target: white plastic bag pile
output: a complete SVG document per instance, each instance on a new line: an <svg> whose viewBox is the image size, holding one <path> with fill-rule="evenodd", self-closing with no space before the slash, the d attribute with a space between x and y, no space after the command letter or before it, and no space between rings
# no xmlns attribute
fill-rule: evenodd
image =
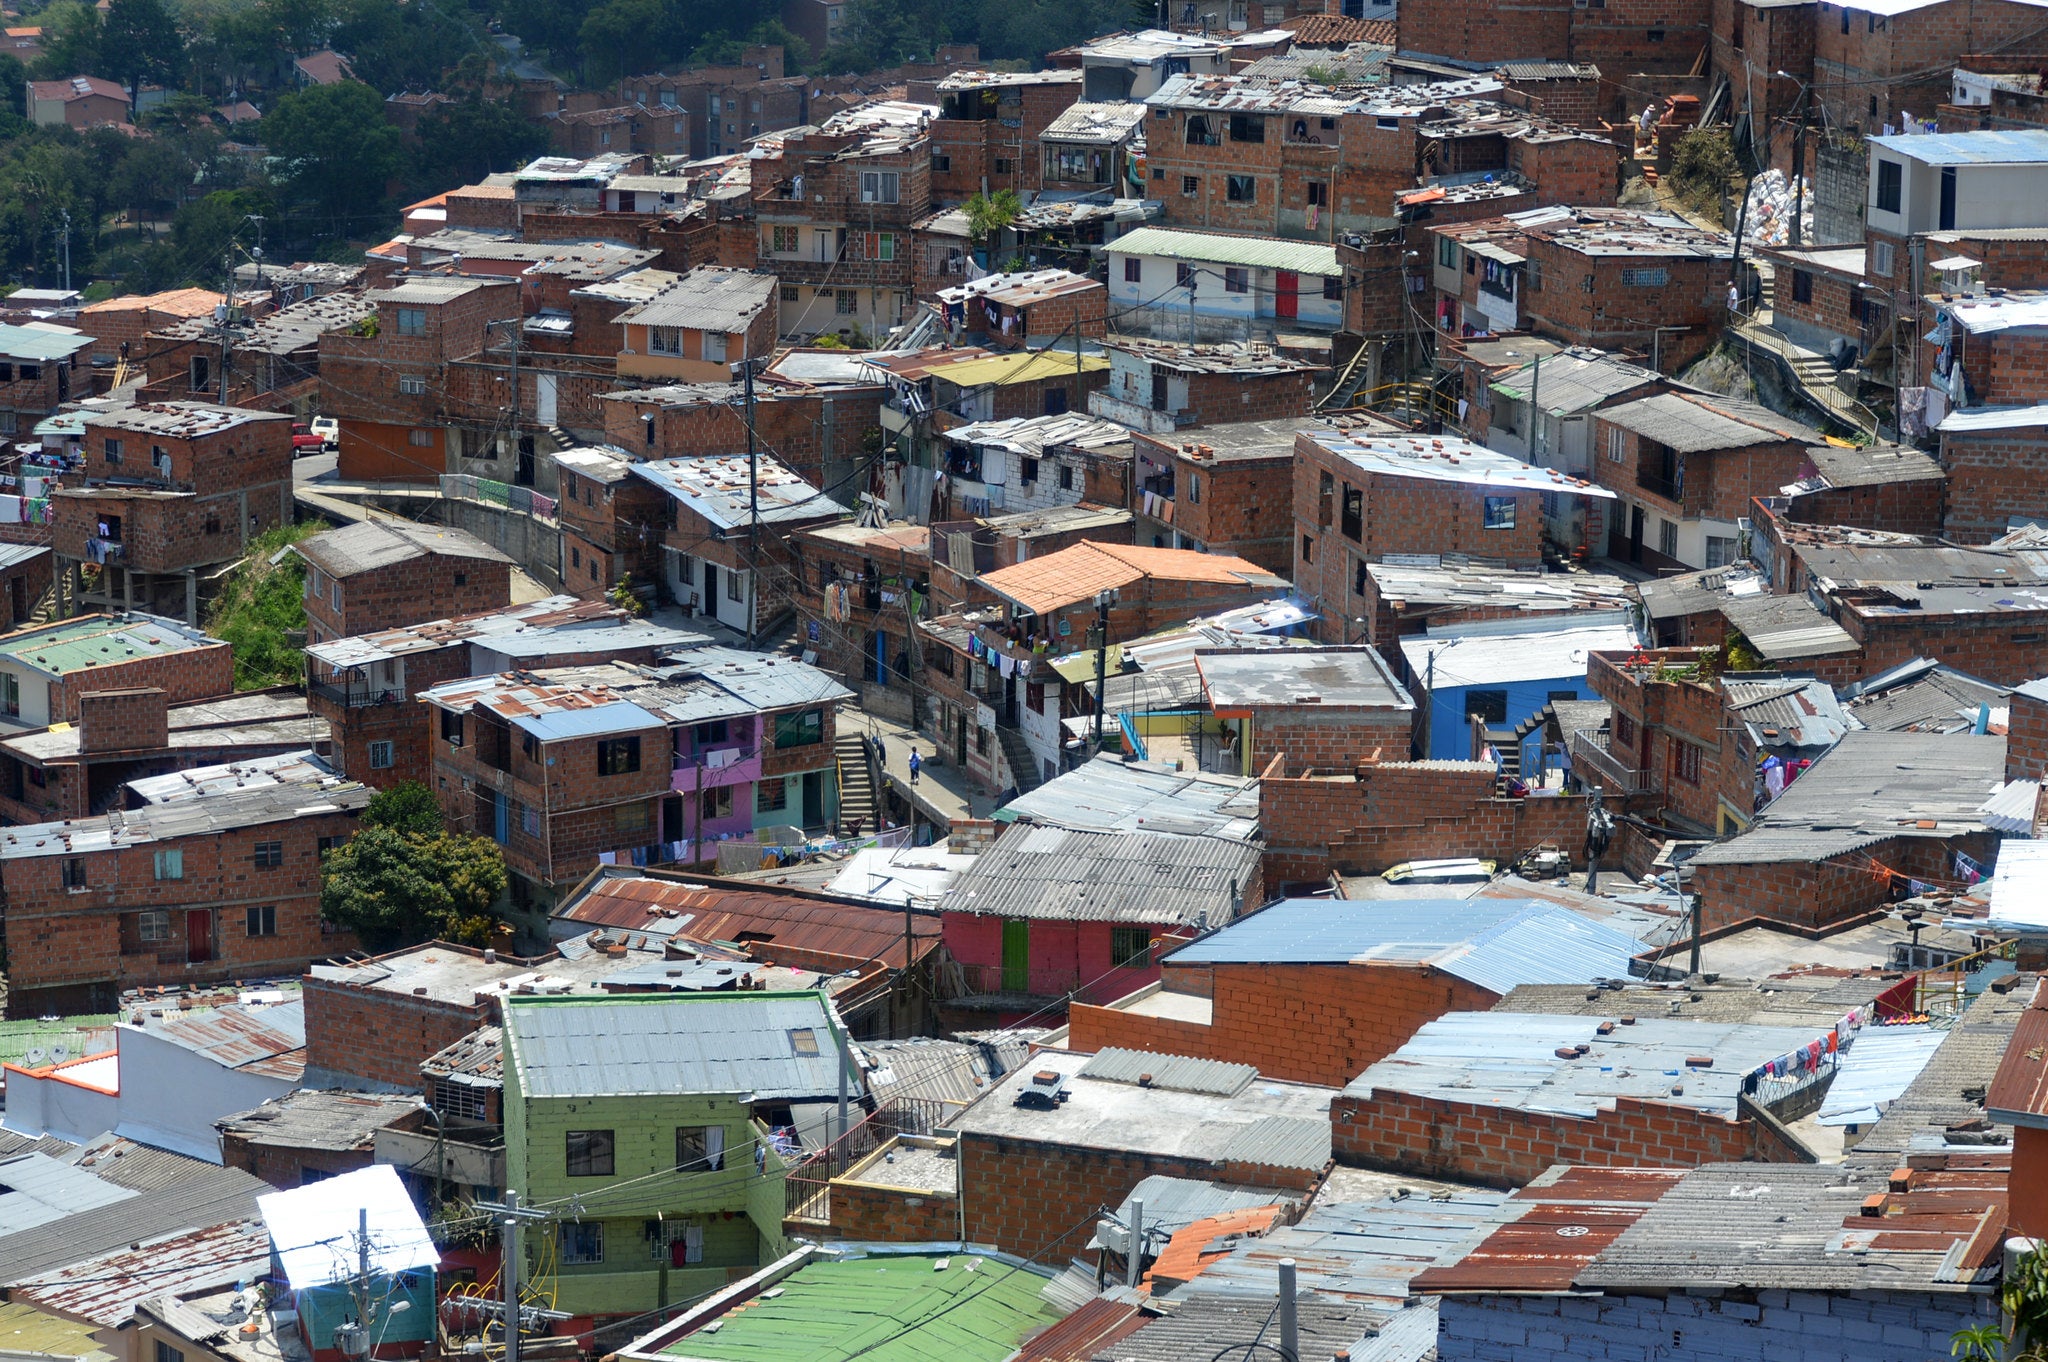
<svg viewBox="0 0 2048 1362"><path fill-rule="evenodd" d="M1784 246L1792 243L1789 239L1792 211L1792 190L1787 178L1780 170L1771 169L1753 179L1749 187L1745 232L1746 244L1758 246ZM1801 185L1801 234L1807 243L1812 240L1813 200L1810 188Z"/></svg>

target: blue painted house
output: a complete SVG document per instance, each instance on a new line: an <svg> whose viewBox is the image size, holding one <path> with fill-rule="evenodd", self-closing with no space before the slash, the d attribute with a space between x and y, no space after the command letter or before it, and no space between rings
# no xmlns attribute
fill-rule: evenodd
<svg viewBox="0 0 2048 1362"><path fill-rule="evenodd" d="M1598 698L1587 683L1587 660L1594 651L1634 649L1639 637L1628 612L1573 613L1568 620L1511 620L1450 627L1400 639L1407 685L1418 706L1416 744L1426 759L1471 760L1477 751L1470 715L1482 716L1489 731L1515 733L1553 700ZM1536 727L1521 735L1522 761L1518 769L1526 775L1558 765L1556 753L1541 754L1542 728Z"/></svg>

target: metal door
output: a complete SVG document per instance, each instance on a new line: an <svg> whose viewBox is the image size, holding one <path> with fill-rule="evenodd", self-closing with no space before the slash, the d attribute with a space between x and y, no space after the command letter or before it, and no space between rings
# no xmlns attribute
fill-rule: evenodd
<svg viewBox="0 0 2048 1362"><path fill-rule="evenodd" d="M1024 994L1029 992L1030 976L1030 925L1028 920L1004 920L1003 925L1002 948L1002 990L1006 993Z"/></svg>
<svg viewBox="0 0 2048 1362"><path fill-rule="evenodd" d="M214 957L213 944L213 913L209 910L188 910L186 914L187 963L209 963Z"/></svg>
<svg viewBox="0 0 2048 1362"><path fill-rule="evenodd" d="M1298 314L1299 275L1293 271L1280 270L1275 272L1275 316L1281 318L1296 318Z"/></svg>

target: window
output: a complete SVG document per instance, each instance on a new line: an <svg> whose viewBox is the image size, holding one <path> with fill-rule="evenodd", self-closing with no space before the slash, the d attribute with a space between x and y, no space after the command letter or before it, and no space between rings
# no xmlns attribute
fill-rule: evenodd
<svg viewBox="0 0 2048 1362"><path fill-rule="evenodd" d="M779 779L762 781L757 785L755 807L757 812L771 812L786 810L788 792L787 783Z"/></svg>
<svg viewBox="0 0 2048 1362"><path fill-rule="evenodd" d="M1353 578L1351 586L1351 593L1356 596L1364 596L1369 576L1369 568L1367 562L1363 559L1353 559Z"/></svg>
<svg viewBox="0 0 2048 1362"><path fill-rule="evenodd" d="M1256 179L1248 175L1229 175L1226 184L1226 197L1230 202L1256 202Z"/></svg>
<svg viewBox="0 0 2048 1362"><path fill-rule="evenodd" d="M724 1167L723 1158L726 1132L724 1126L702 1126L698 1127L678 1127L675 1132L676 1148L676 1169L684 1171L718 1171Z"/></svg>
<svg viewBox="0 0 2048 1362"><path fill-rule="evenodd" d="M162 944L170 939L169 913L162 909L137 913L137 923L138 941L147 944Z"/></svg>
<svg viewBox="0 0 2048 1362"><path fill-rule="evenodd" d="M154 1362L185 1362L185 1354L180 1350L161 1340L156 1340L154 1346Z"/></svg>
<svg viewBox="0 0 2048 1362"><path fill-rule="evenodd" d="M800 290L794 285L782 285L780 291L780 301L787 303L796 303L800 301Z"/></svg>
<svg viewBox="0 0 2048 1362"><path fill-rule="evenodd" d="M627 803L613 806L614 830L622 834L640 834L646 832L649 824L648 806L640 803Z"/></svg>
<svg viewBox="0 0 2048 1362"><path fill-rule="evenodd" d="M1692 744L1673 737L1671 755L1672 774L1678 779L1697 786L1700 780L1702 749Z"/></svg>
<svg viewBox="0 0 2048 1362"><path fill-rule="evenodd" d="M1249 293L1248 269L1241 267L1226 267L1224 271L1224 286L1226 293Z"/></svg>
<svg viewBox="0 0 2048 1362"><path fill-rule="evenodd" d="M737 572L728 572L725 578L726 596L728 600L736 603L745 601L745 588L747 579Z"/></svg>
<svg viewBox="0 0 2048 1362"><path fill-rule="evenodd" d="M1142 260L1136 257L1128 257L1124 260L1123 271L1124 282L1137 283L1142 282L1143 267Z"/></svg>
<svg viewBox="0 0 2048 1362"><path fill-rule="evenodd" d="M670 326L649 326L648 331L648 353L658 355L680 356L682 352L681 328Z"/></svg>
<svg viewBox="0 0 2048 1362"><path fill-rule="evenodd" d="M810 745L822 742L822 725L823 711L810 710L799 713L775 716L774 745L777 750Z"/></svg>
<svg viewBox="0 0 2048 1362"><path fill-rule="evenodd" d="M1189 117L1186 123L1184 132L1186 145L1214 146L1220 144L1220 138L1213 129L1207 115L1196 114Z"/></svg>
<svg viewBox="0 0 2048 1362"><path fill-rule="evenodd" d="M1619 463L1625 460L1626 439L1623 430L1618 427L1608 427L1608 456L1610 461Z"/></svg>
<svg viewBox="0 0 2048 1362"><path fill-rule="evenodd" d="M1193 267L1185 262L1177 262L1175 267L1176 271L1176 287L1186 287L1192 290L1194 286L1196 277Z"/></svg>
<svg viewBox="0 0 2048 1362"><path fill-rule="evenodd" d="M1308 534L1303 534L1301 540L1300 559L1305 564L1312 564L1314 560L1313 550L1314 546L1314 537Z"/></svg>
<svg viewBox="0 0 2048 1362"><path fill-rule="evenodd" d="M1876 206L1880 211L1895 214L1901 212L1903 165L1899 162L1879 159L1877 163Z"/></svg>
<svg viewBox="0 0 2048 1362"><path fill-rule="evenodd" d="M1808 304L1812 303L1813 285L1813 276L1809 271L1795 270L1792 276L1792 298L1796 303Z"/></svg>
<svg viewBox="0 0 2048 1362"><path fill-rule="evenodd" d="M1659 552L1667 558L1676 558L1678 551L1678 533L1676 524L1668 520L1659 520Z"/></svg>
<svg viewBox="0 0 2048 1362"><path fill-rule="evenodd" d="M424 395L427 390L427 382L424 376L417 375L401 374L398 380L397 387L400 394L407 395Z"/></svg>
<svg viewBox="0 0 2048 1362"><path fill-rule="evenodd" d="M1725 566L1736 561L1737 540L1733 537L1708 535L1706 539L1705 549L1706 567L1713 568Z"/></svg>
<svg viewBox="0 0 2048 1362"><path fill-rule="evenodd" d="M572 1177L597 1176L612 1176L614 1171L614 1131L607 1130L569 1130L565 1137L566 1174Z"/></svg>
<svg viewBox="0 0 2048 1362"><path fill-rule="evenodd" d="M706 362L724 363L727 359L729 337L725 332L707 331L702 333L702 352L701 359Z"/></svg>
<svg viewBox="0 0 2048 1362"><path fill-rule="evenodd" d="M943 154L934 154L931 159L933 172L942 174L950 172L950 156Z"/></svg>
<svg viewBox="0 0 2048 1362"><path fill-rule="evenodd" d="M790 1028L787 1033L791 1042L793 1055L800 1057L816 1057L821 1053L816 1033L814 1028Z"/></svg>
<svg viewBox="0 0 2048 1362"><path fill-rule="evenodd" d="M1190 472L1188 482L1190 504L1200 504L1200 473Z"/></svg>
<svg viewBox="0 0 2048 1362"><path fill-rule="evenodd" d="M858 296L856 291L851 289L840 289L837 294L835 310L838 315L856 315L858 308Z"/></svg>
<svg viewBox="0 0 2048 1362"><path fill-rule="evenodd" d="M723 719L695 724L693 731L694 741L699 747L716 745L729 741L730 731L728 721Z"/></svg>
<svg viewBox="0 0 2048 1362"><path fill-rule="evenodd" d="M1621 273L1621 282L1625 287L1665 287L1669 281L1669 270L1663 267L1641 267L1624 269Z"/></svg>
<svg viewBox="0 0 2048 1362"><path fill-rule="evenodd" d="M402 336L424 336L427 330L425 309L400 307L396 309L396 333Z"/></svg>
<svg viewBox="0 0 2048 1362"><path fill-rule="evenodd" d="M123 444L119 438L108 437L103 440L103 452L107 463L117 464L122 461Z"/></svg>
<svg viewBox="0 0 2048 1362"><path fill-rule="evenodd" d="M700 816L706 821L732 817L734 810L733 789L730 785L702 790L700 797Z"/></svg>
<svg viewBox="0 0 2048 1362"><path fill-rule="evenodd" d="M800 229L794 226L776 226L771 229L771 249L775 254L795 254L800 252Z"/></svg>
<svg viewBox="0 0 2048 1362"><path fill-rule="evenodd" d="M1341 301L1343 292L1343 281L1337 276L1326 276L1323 280L1323 296L1326 301Z"/></svg>
<svg viewBox="0 0 2048 1362"><path fill-rule="evenodd" d="M1489 725L1503 725L1507 719L1507 691L1503 689L1470 689L1466 691L1465 710L1467 714L1478 718Z"/></svg>
<svg viewBox="0 0 2048 1362"><path fill-rule="evenodd" d="M182 850L161 850L154 853L154 876L157 881L182 880L183 876Z"/></svg>
<svg viewBox="0 0 2048 1362"><path fill-rule="evenodd" d="M1306 202L1312 206L1327 206L1329 200L1327 183L1319 181L1307 181L1306 186Z"/></svg>
<svg viewBox="0 0 2048 1362"><path fill-rule="evenodd" d="M425 429L411 429L408 434L408 445L417 448L431 448L435 444L433 431Z"/></svg>
<svg viewBox="0 0 2048 1362"><path fill-rule="evenodd" d="M1025 483L1034 483L1038 481L1040 476L1040 459L1030 457L1024 457L1020 459L1021 469L1021 481Z"/></svg>
<svg viewBox="0 0 2048 1362"><path fill-rule="evenodd" d="M381 740L368 743L368 758L371 769L375 770L390 769L394 764L394 742L387 740Z"/></svg>
<svg viewBox="0 0 2048 1362"><path fill-rule="evenodd" d="M1254 143L1264 143L1266 119L1258 115L1239 114L1231 114L1228 125L1230 140L1235 142Z"/></svg>
<svg viewBox="0 0 2048 1362"><path fill-rule="evenodd" d="M1512 496L1486 496L1484 503L1484 529L1514 529L1516 516L1516 499Z"/></svg>
<svg viewBox="0 0 2048 1362"><path fill-rule="evenodd" d="M1634 748L1636 735L1635 722L1631 716L1617 712L1613 716L1612 738L1615 746L1625 750Z"/></svg>
<svg viewBox="0 0 2048 1362"><path fill-rule="evenodd" d="M247 937L274 937L276 933L276 909L273 905L261 907L248 907L245 911L245 929Z"/></svg>
<svg viewBox="0 0 2048 1362"><path fill-rule="evenodd" d="M1359 543L1362 539L1362 528L1363 510L1362 491L1345 483L1342 496L1341 530L1345 538Z"/></svg>
<svg viewBox="0 0 2048 1362"><path fill-rule="evenodd" d="M1062 462L1058 467L1058 485L1061 491L1072 491L1074 486L1073 477L1073 467Z"/></svg>
<svg viewBox="0 0 2048 1362"><path fill-rule="evenodd" d="M284 862L284 843L280 840L256 842L252 857L252 864L259 868L280 868Z"/></svg>
<svg viewBox="0 0 2048 1362"><path fill-rule="evenodd" d="M584 1222L568 1221L559 1226L560 1261L565 1265L590 1265L604 1263L603 1222Z"/></svg>
<svg viewBox="0 0 2048 1362"><path fill-rule="evenodd" d="M572 545L570 553L570 564L572 569L582 567L582 562L580 548Z"/></svg>
<svg viewBox="0 0 2048 1362"><path fill-rule="evenodd" d="M1181 191L1184 197L1193 197L1199 194L1200 188L1200 177L1189 175L1183 175L1181 181Z"/></svg>
<svg viewBox="0 0 2048 1362"><path fill-rule="evenodd" d="M898 202L899 174L894 171L863 171L861 175L861 201L865 203L881 203L892 204Z"/></svg>
<svg viewBox="0 0 2048 1362"><path fill-rule="evenodd" d="M597 746L597 771L600 776L612 776L635 772L640 769L640 737L602 739Z"/></svg>
<svg viewBox="0 0 2048 1362"><path fill-rule="evenodd" d="M464 718L461 712L443 709L440 713L440 731L443 741L452 747L462 747L464 739Z"/></svg>
<svg viewBox="0 0 2048 1362"><path fill-rule="evenodd" d="M1112 967L1131 968L1145 968L1151 964L1150 950L1151 946L1149 930L1143 927L1111 927Z"/></svg>
<svg viewBox="0 0 2048 1362"><path fill-rule="evenodd" d="M1894 248L1891 242L1876 241L1870 244L1870 267L1873 274L1887 278L1892 275L1894 264Z"/></svg>
<svg viewBox="0 0 2048 1362"><path fill-rule="evenodd" d="M1442 268L1455 270L1457 266L1458 247L1450 237L1439 237L1438 264Z"/></svg>

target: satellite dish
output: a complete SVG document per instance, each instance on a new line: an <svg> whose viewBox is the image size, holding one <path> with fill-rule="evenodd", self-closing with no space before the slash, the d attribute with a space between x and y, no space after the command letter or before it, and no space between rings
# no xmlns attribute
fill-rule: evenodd
<svg viewBox="0 0 2048 1362"><path fill-rule="evenodd" d="M67 1046L59 1044L50 1047L50 1058L52 1063L62 1064L71 1056Z"/></svg>
<svg viewBox="0 0 2048 1362"><path fill-rule="evenodd" d="M31 1068L41 1067L47 1061L47 1054L45 1050L39 1047L31 1047L25 1053L25 1066Z"/></svg>

